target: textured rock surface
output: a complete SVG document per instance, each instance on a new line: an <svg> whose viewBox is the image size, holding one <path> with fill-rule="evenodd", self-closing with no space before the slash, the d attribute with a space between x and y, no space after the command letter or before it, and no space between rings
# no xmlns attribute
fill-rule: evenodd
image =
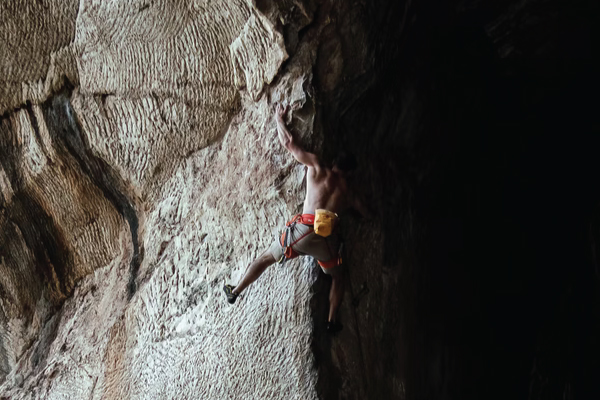
<svg viewBox="0 0 600 400"><path fill-rule="evenodd" d="M596 398L598 316L598 189L590 183L598 171L591 106L582 99L583 88L598 88L591 55L592 17L598 11L595 2L580 0L567 7L557 1L450 2L434 1L166 1L10 1L0 5L0 398L19 399L367 399ZM355 152L362 167L350 183L377 214L371 222L345 215L347 293L340 313L345 329L334 339L324 333L329 282L309 258L270 268L233 306L226 305L220 287L241 277L248 263L272 241L290 214L300 211L304 193L304 170L278 145L272 107L278 100L293 105L289 123L299 142L328 161L340 147ZM555 130L571 132L572 138L554 139Z"/></svg>
<svg viewBox="0 0 600 400"><path fill-rule="evenodd" d="M75 76L68 80L76 89L25 98L2 96L9 108L31 101L20 110L8 113L2 124L2 366L5 394L12 398L228 398L233 392L253 398L275 398L280 393L295 393L292 398L315 398L315 375L310 347L310 289L314 276L310 261L292 268L270 270L262 285L250 290L238 308L225 307L220 289L224 280L238 279L250 258L271 241L279 227L301 199L303 170L293 166L274 139L270 105L261 93L287 57L282 37L265 17L246 2L95 3L82 1L69 22L73 28L48 57L68 53ZM12 73L21 59L31 62L33 49L14 45L29 38L38 18L35 13L19 16L15 13L8 18L3 34L16 61L4 67ZM27 85L50 70L47 61L3 78ZM55 31L44 24L36 34ZM21 31L10 30L23 18ZM38 38L28 45L40 46Z"/></svg>
<svg viewBox="0 0 600 400"><path fill-rule="evenodd" d="M0 98L0 114L20 106L27 101L44 99L55 85L61 83L56 80L68 72L63 67L66 55L62 49L72 42L75 34L75 22L78 5L77 1L50 0L52 1L34 2L8 1L0 3L0 49L1 53L0 66L1 81Z"/></svg>

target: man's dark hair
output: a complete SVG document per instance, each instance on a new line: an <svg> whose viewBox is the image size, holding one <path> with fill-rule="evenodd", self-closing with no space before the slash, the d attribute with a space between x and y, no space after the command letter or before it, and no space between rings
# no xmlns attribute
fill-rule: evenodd
<svg viewBox="0 0 600 400"><path fill-rule="evenodd" d="M358 165L356 158L351 154L344 152L340 152L333 161L333 165L338 167L341 171L348 172L355 170Z"/></svg>

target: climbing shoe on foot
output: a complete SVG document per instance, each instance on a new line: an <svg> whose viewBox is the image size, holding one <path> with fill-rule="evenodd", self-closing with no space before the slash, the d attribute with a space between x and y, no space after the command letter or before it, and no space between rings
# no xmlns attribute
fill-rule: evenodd
<svg viewBox="0 0 600 400"><path fill-rule="evenodd" d="M333 321L329 321L327 324L327 332L332 335L334 335L340 331L342 330L343 326L338 322Z"/></svg>
<svg viewBox="0 0 600 400"><path fill-rule="evenodd" d="M226 295L227 299L227 301L231 304L235 303L236 300L238 296L239 295L233 292L233 291L235 288L235 286L229 285L225 284L227 285L224 285L223 289Z"/></svg>

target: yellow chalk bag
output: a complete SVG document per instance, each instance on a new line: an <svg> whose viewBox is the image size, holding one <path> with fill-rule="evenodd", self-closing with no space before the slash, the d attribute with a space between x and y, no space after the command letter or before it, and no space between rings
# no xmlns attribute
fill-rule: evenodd
<svg viewBox="0 0 600 400"><path fill-rule="evenodd" d="M323 237L328 237L332 233L337 215L337 214L324 209L315 209L314 232Z"/></svg>

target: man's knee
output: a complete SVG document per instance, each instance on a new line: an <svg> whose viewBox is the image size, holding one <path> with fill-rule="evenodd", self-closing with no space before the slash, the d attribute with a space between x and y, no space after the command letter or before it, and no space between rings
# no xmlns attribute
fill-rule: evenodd
<svg viewBox="0 0 600 400"><path fill-rule="evenodd" d="M267 251L260 256L261 261L266 262L271 264L275 262L276 261L273 255L270 251Z"/></svg>

